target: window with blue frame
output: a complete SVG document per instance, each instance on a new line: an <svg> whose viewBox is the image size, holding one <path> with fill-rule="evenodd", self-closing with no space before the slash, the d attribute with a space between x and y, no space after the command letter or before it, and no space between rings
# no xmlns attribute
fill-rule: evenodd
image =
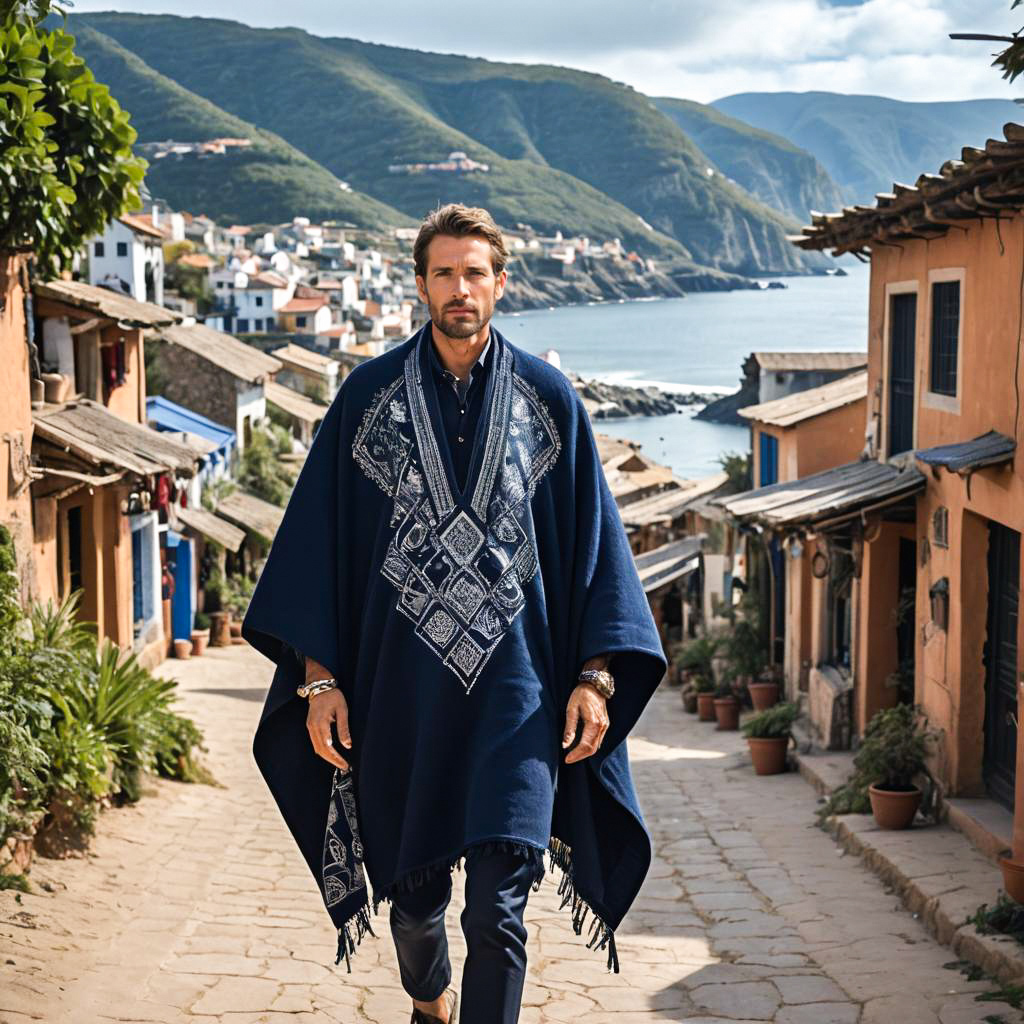
<svg viewBox="0 0 1024 1024"><path fill-rule="evenodd" d="M765 486L776 483L778 479L778 439L773 436L762 431L759 435L759 486Z"/></svg>

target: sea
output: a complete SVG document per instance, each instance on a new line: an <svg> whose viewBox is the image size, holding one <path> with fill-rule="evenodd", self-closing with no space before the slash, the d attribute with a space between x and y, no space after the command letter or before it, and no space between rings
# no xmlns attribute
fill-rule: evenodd
<svg viewBox="0 0 1024 1024"><path fill-rule="evenodd" d="M737 390L743 361L753 351L866 351L869 266L857 264L845 266L846 276L831 275L781 278L786 288L700 293L674 298L593 303L494 316L494 324L512 342L537 356L550 348L558 352L562 369L605 381L640 386L651 384L676 392L705 392L712 396ZM695 406L665 416L620 418L595 421L595 431L639 442L643 452L685 479L696 479L720 471L719 460L724 453L750 451L748 428L694 420Z"/></svg>

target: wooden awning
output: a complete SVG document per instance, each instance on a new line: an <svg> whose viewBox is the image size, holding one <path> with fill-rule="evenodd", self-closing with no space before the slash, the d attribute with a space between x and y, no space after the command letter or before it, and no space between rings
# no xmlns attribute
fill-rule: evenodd
<svg viewBox="0 0 1024 1024"><path fill-rule="evenodd" d="M217 501L216 514L242 528L253 532L268 542L272 542L284 516L284 509L246 492L237 490Z"/></svg>
<svg viewBox="0 0 1024 1024"><path fill-rule="evenodd" d="M63 404L46 405L33 411L33 448L39 455L44 468L49 465L58 470L75 470L83 467L101 467L107 474L125 470L143 477L170 472L185 476L194 476L197 461L203 454L181 442L147 426L123 420L101 404L87 398ZM63 456L78 462L80 466L68 465Z"/></svg>
<svg viewBox="0 0 1024 1024"><path fill-rule="evenodd" d="M245 532L224 519L202 507L188 507L172 506L173 514L180 524L192 531L196 532L221 545L228 550L237 552L245 538Z"/></svg>

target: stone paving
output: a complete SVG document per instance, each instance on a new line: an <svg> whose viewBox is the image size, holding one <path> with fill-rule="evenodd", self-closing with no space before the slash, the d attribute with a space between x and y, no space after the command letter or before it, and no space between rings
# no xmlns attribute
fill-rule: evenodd
<svg viewBox="0 0 1024 1024"><path fill-rule="evenodd" d="M607 974L603 956L587 950L557 907L556 875L551 874L527 907L530 962L522 1024L585 1021L589 1024L772 1022L776 1024L970 1024L1021 1019L1003 1003L977 1002L974 995L994 987L943 967L951 958L881 884L812 824L816 795L796 773L760 779L752 773L742 740L682 714L677 690L659 692L630 742L635 781L656 846L653 870L617 937L622 974ZM350 974L333 966L334 936L314 887L250 759L249 744L270 672L268 663L248 647L209 650L201 659L165 663L159 671L181 680L184 705L206 728L212 767L223 787L187 786L160 781L138 806L105 813L90 856L67 861L36 861L32 894L0 893L0 1023L113 1021L203 1024L398 1024L409 1019L409 1002L400 988L384 910L376 919L378 938L363 941ZM457 978L464 950L459 924L461 876L458 872L448 922Z"/></svg>

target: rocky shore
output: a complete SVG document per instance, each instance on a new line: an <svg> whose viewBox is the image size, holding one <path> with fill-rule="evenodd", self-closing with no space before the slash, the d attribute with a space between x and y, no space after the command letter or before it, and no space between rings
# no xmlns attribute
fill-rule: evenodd
<svg viewBox="0 0 1024 1024"><path fill-rule="evenodd" d="M655 416L671 414L684 409L705 405L710 397L705 393L696 392L684 393L666 392L655 386L635 387L585 379L570 371L567 375L580 395L591 418L595 420L621 418L632 416Z"/></svg>
<svg viewBox="0 0 1024 1024"><path fill-rule="evenodd" d="M502 312L509 312L594 302L652 298L683 297L689 292L759 288L754 280L738 275L683 263L650 265L624 258L606 257L579 257L570 265L538 258L518 257L511 263L508 283L501 304Z"/></svg>

